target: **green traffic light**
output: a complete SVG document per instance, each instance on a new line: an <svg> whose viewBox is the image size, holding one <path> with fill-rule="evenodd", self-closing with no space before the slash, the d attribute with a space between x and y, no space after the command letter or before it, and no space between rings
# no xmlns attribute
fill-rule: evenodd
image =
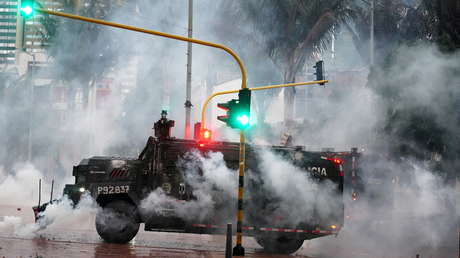
<svg viewBox="0 0 460 258"><path fill-rule="evenodd" d="M27 1L27 0L22 3L20 8L19 8L21 15L25 17L29 17L33 15L34 11L33 4L34 6L34 1Z"/></svg>
<svg viewBox="0 0 460 258"><path fill-rule="evenodd" d="M25 15L23 16L31 16L33 12L33 9L29 6L24 7L20 8L21 12Z"/></svg>
<svg viewBox="0 0 460 258"><path fill-rule="evenodd" d="M248 129L250 126L250 111L251 93L249 89L245 88L246 89L241 89L238 94L239 99L238 100L238 104L236 108L233 110L235 111L234 115L234 127L243 130Z"/></svg>
<svg viewBox="0 0 460 258"><path fill-rule="evenodd" d="M242 114L244 115L238 115L236 119L239 123L241 126L242 127L246 127L249 123L249 116L246 114Z"/></svg>

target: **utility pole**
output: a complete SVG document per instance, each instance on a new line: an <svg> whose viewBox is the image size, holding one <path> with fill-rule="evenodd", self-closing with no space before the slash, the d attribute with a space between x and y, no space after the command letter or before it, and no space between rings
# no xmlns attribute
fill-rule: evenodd
<svg viewBox="0 0 460 258"><path fill-rule="evenodd" d="M185 106L185 139L191 139L190 128L190 120L192 103L191 102L191 87L192 65L192 42L187 42L187 64L186 87L186 100L184 104ZM188 38L192 38L193 34L193 0L189 0L188 3Z"/></svg>
<svg viewBox="0 0 460 258"><path fill-rule="evenodd" d="M90 125L89 127L90 131L89 136L89 151L88 149L90 155L94 155L94 154L99 152L96 150L96 146L95 142L96 138L95 133L95 123L97 99L97 88L96 83L94 77L93 79L88 87L88 97L86 105L86 110L87 118Z"/></svg>
<svg viewBox="0 0 460 258"><path fill-rule="evenodd" d="M33 124L32 121L33 119L34 101L34 69L36 69L36 61L35 54L29 54L29 53L25 51L23 52L33 57L33 61L32 64L28 61L27 72L30 73L28 83L30 84L29 89L29 107L28 128L28 135L27 154L27 160L30 164L32 161L32 128Z"/></svg>
<svg viewBox="0 0 460 258"><path fill-rule="evenodd" d="M370 31L370 65L372 66L374 63L374 14L375 4L375 0L371 0L371 12Z"/></svg>
<svg viewBox="0 0 460 258"><path fill-rule="evenodd" d="M335 63L335 27L334 25L332 31L331 47L331 58L334 65Z"/></svg>

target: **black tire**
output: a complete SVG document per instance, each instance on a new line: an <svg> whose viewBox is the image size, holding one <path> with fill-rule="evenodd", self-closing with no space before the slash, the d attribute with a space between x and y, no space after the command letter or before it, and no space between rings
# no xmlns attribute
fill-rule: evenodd
<svg viewBox="0 0 460 258"><path fill-rule="evenodd" d="M283 235L279 236L272 236L266 235L264 236L256 236L255 239L258 244L262 246L265 252L275 254L290 254L296 252L303 244L304 240L302 239L291 238L287 236Z"/></svg>
<svg viewBox="0 0 460 258"><path fill-rule="evenodd" d="M137 219L138 215L136 207L127 201L119 200L115 200L106 205L101 211L97 213L95 222L97 231L100 237L105 241L109 243L127 243L135 237L139 229L140 224Z"/></svg>

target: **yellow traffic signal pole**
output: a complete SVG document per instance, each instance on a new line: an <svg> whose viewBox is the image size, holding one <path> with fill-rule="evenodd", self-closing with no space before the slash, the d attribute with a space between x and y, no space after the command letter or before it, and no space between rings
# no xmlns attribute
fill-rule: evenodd
<svg viewBox="0 0 460 258"><path fill-rule="evenodd" d="M35 8L35 11L52 15L98 24L144 33L168 38L207 46L221 49L227 52L235 59L239 66L242 76L242 83L241 87L242 89L246 88L246 70L240 58L234 51L227 47L222 45L209 42L176 35L130 26L87 17L86 17L65 13L43 9L44 8ZM233 251L234 255L244 255L244 249L242 246L242 231L243 209L243 199L245 159L245 140L244 131L240 130L240 143L239 166L239 175L238 202L237 225L237 234L236 245ZM201 124L201 129L204 129L204 120Z"/></svg>

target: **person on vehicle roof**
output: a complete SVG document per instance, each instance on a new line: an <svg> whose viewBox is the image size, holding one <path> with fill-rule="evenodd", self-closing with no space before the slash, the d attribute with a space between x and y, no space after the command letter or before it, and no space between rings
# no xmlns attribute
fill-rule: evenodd
<svg viewBox="0 0 460 258"><path fill-rule="evenodd" d="M167 112L166 110L162 110L161 115L161 119L154 123L154 127L151 129L154 129L154 136L160 140L169 139L171 138L171 128L175 126L175 122L176 121L167 119Z"/></svg>

